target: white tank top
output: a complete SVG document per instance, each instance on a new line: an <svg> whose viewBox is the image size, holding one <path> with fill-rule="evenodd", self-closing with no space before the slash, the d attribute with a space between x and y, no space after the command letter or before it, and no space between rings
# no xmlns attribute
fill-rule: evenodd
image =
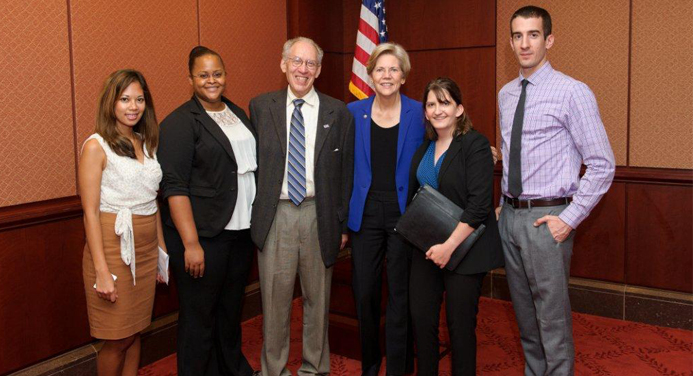
<svg viewBox="0 0 693 376"><path fill-rule="evenodd" d="M156 196L162 176L162 171L155 155L150 156L145 146L144 150L145 156L143 163L129 157L117 155L99 134L93 134L85 142L95 138L104 150L107 160L106 166L102 173L100 200L100 211L117 214L115 225L115 233L120 236L121 250L121 258L125 264L129 265L135 282L135 259L134 238L132 220L132 214L139 215L151 215L157 212Z"/></svg>

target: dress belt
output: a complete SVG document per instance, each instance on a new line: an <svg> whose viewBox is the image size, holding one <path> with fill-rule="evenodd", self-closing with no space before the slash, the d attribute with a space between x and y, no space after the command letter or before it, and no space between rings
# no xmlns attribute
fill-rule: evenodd
<svg viewBox="0 0 693 376"><path fill-rule="evenodd" d="M539 199L523 200L509 197L504 195L503 198L504 202L516 209L521 209L535 207L548 207L553 206L566 205L572 202L572 197L566 197L554 199Z"/></svg>
<svg viewBox="0 0 693 376"><path fill-rule="evenodd" d="M136 285L135 274L135 258L134 235L132 217L132 211L128 208L123 208L118 210L115 222L115 232L120 238L121 258L125 264L130 266L133 279L133 285Z"/></svg>

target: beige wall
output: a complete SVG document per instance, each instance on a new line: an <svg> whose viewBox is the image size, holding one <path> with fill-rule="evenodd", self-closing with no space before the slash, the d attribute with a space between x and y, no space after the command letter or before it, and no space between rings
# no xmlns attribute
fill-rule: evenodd
<svg viewBox="0 0 693 376"><path fill-rule="evenodd" d="M187 54L194 45L203 44L218 51L224 59L229 73L226 96L245 108L250 98L264 91L275 90L284 85L285 80L278 67L281 47L286 38L286 2L270 0L257 0L250 2L227 2L223 0L125 0L116 3L104 0L32 0L26 1L0 0L0 48L4 51L0 56L0 91L2 98L0 110L0 207L76 195L76 157L83 142L93 131L97 97L105 77L115 69L134 68L143 72L150 86L159 121L191 96L187 75Z"/></svg>
<svg viewBox="0 0 693 376"><path fill-rule="evenodd" d="M1 0L0 5L2 12L0 19L0 101L0 206L70 195L75 194L74 140L71 85L66 2L55 0L35 0L23 1Z"/></svg>
<svg viewBox="0 0 693 376"><path fill-rule="evenodd" d="M596 95L600 110L618 165L642 167L693 168L693 0L615 0L611 1L593 0L569 2L562 0L540 0L533 3L548 10L552 16L555 43L548 56L554 68L586 83ZM497 0L497 89L518 75L518 67L509 45L509 19L514 11L528 3L516 0Z"/></svg>
<svg viewBox="0 0 693 376"><path fill-rule="evenodd" d="M693 168L693 0L633 0L631 82L630 161L631 166L649 167Z"/></svg>

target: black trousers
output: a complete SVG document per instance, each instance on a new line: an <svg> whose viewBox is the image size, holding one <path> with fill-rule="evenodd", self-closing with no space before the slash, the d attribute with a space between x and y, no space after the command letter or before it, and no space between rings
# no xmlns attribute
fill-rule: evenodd
<svg viewBox="0 0 693 376"><path fill-rule="evenodd" d="M178 325L177 353L178 376L211 376L222 375L245 376L252 375L253 371L241 350L241 307L254 250L249 230L233 231L225 231L213 238L198 238L204 251L205 271L203 277L195 279L185 272L184 249L181 238L175 229L164 225L164 235L170 258L170 269L176 281L180 305Z"/></svg>
<svg viewBox="0 0 693 376"><path fill-rule="evenodd" d="M447 323L452 350L452 376L476 375L476 320L483 279L486 273L462 275L438 267L431 260L426 260L423 252L415 250L412 257L410 284L410 302L417 352L417 368L419 376L438 376L439 352L439 318L444 291L446 298L446 307Z"/></svg>
<svg viewBox="0 0 693 376"><path fill-rule="evenodd" d="M395 225L400 216L400 212L396 192L375 192L371 191L365 203L364 212L360 231L352 233L353 284L359 327L362 358L362 375L378 375L382 357L380 349L379 326L380 322L383 261L386 259L388 293L386 311L385 342L386 350L387 374L400 375L413 371L413 339L411 333L411 323L408 310L408 282L411 248L394 230Z"/></svg>

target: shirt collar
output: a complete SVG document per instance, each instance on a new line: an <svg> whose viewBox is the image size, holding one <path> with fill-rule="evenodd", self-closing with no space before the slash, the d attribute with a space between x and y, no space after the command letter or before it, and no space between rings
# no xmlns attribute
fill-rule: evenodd
<svg viewBox="0 0 693 376"><path fill-rule="evenodd" d="M306 104L313 107L317 105L318 98L317 93L314 87L311 87L311 90L302 98L305 102L304 105ZM292 91L290 87L288 87L287 92L287 107L293 105L293 100L297 99L297 98Z"/></svg>
<svg viewBox="0 0 693 376"><path fill-rule="evenodd" d="M554 71L549 61L546 61L538 70L528 77L523 77L521 69L520 71L518 83L521 86L522 79L527 79L531 84L536 85L538 84L547 77Z"/></svg>

